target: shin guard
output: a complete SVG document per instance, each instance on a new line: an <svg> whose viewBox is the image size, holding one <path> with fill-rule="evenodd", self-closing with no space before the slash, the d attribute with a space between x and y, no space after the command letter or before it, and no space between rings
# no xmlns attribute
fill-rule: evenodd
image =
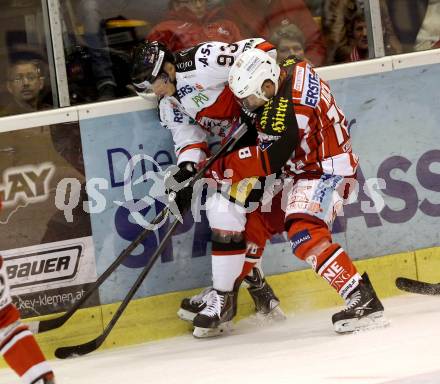
<svg viewBox="0 0 440 384"><path fill-rule="evenodd" d="M361 278L350 258L340 245L332 243L331 234L326 224L323 222L314 218L303 218L293 222L289 230L289 236L292 249L296 256L310 264L317 273L321 276L345 299L353 289L357 287L358 283Z"/></svg>
<svg viewBox="0 0 440 384"><path fill-rule="evenodd" d="M228 292L233 290L236 280L240 275L243 268L243 264L245 259L246 245L244 237L241 233L221 231L213 229L212 238L212 262L213 288L220 291Z"/></svg>

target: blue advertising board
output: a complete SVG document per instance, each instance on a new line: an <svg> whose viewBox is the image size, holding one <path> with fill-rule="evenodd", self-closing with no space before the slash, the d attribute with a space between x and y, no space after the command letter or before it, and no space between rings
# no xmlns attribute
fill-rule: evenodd
<svg viewBox="0 0 440 384"><path fill-rule="evenodd" d="M440 113L437 94L440 84L440 64L329 82L337 101L349 120L354 152L359 154L361 163L358 174L359 188L357 199L346 205L344 216L339 217L333 229L335 241L339 242L355 260L439 245L438 220L440 213ZM155 109L80 120L80 124L85 166L90 198L92 228L98 275L102 272L143 228L136 224L136 215L130 213L139 201L151 193L158 198L144 202L140 214L150 220L164 207L163 191L151 192L161 174L160 169L165 169L175 161L172 139L168 131L160 126ZM138 293L138 297L209 285L211 273L210 264L210 232L206 218L202 213L202 221L194 224L189 216L181 226ZM166 231L164 225L144 242L105 284L100 293L102 303L114 302L122 298ZM267 274L273 274L308 268L307 264L293 257L286 237L278 236L267 246L264 257L264 268Z"/></svg>

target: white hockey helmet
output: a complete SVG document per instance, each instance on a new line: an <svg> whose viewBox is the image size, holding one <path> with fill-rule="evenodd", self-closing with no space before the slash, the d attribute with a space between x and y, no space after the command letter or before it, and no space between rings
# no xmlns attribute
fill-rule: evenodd
<svg viewBox="0 0 440 384"><path fill-rule="evenodd" d="M254 48L242 53L237 59L231 68L229 75L229 86L234 95L241 100L253 95L265 101L268 101L262 90L263 83L267 80L271 80L275 86L275 94L278 90L278 84L280 72L280 67L270 55L260 49Z"/></svg>

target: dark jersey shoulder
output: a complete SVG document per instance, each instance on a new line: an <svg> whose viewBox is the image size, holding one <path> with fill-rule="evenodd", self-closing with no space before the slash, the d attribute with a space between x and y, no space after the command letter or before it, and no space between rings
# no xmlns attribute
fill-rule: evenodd
<svg viewBox="0 0 440 384"><path fill-rule="evenodd" d="M296 65L304 60L296 56L292 55L290 56L289 56L280 63L280 67L286 70L293 70L293 69Z"/></svg>
<svg viewBox="0 0 440 384"><path fill-rule="evenodd" d="M202 44L198 44L198 45L179 51L175 53L175 64L177 72L186 72L191 71L196 69L196 59L195 61L196 54L199 48Z"/></svg>
<svg viewBox="0 0 440 384"><path fill-rule="evenodd" d="M298 62L303 61L291 55L280 64L282 70L286 71L286 76L279 88L277 94L268 101L259 111L256 126L259 131L271 137L276 137L282 134L285 130L287 124L296 124L296 119L294 110L294 106L292 98L292 85L294 68Z"/></svg>

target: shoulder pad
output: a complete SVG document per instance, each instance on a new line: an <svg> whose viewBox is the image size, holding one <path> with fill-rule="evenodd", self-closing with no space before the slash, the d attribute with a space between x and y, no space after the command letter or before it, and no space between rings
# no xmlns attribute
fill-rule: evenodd
<svg viewBox="0 0 440 384"><path fill-rule="evenodd" d="M184 72L191 71L196 69L195 60L195 58L197 51L202 44L199 44L199 45L180 51L175 54L175 60L176 71L180 72Z"/></svg>

